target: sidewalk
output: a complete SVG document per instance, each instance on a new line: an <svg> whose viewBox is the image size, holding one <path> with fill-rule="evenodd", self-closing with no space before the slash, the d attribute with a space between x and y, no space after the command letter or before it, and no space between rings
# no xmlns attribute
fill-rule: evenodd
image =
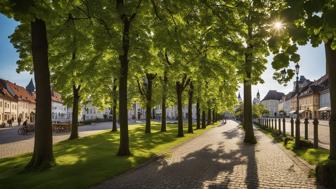
<svg viewBox="0 0 336 189"><path fill-rule="evenodd" d="M259 131L255 131L258 141L258 145L247 145L242 143L243 137L243 131L237 127L237 123L233 121L229 121L226 125L217 127L208 131L202 135L172 150L168 157L150 163L142 167L126 173L105 182L92 188L99 189L111 188L116 189L161 189L176 188L185 189L208 188L212 189L217 188L246 188L250 189L255 188L317 188L314 183L314 179L308 177L308 172L303 169L297 164L268 137Z"/></svg>

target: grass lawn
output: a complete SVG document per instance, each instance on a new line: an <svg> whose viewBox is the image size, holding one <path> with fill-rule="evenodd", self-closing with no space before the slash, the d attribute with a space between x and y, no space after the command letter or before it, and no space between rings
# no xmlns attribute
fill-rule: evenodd
<svg viewBox="0 0 336 189"><path fill-rule="evenodd" d="M194 134L189 134L185 133L185 137L177 138L177 124L167 124L167 133L160 133L160 124L154 122L152 125L152 134L144 135L144 124L133 125L129 127L130 143L132 156L128 157L116 157L119 144L119 133L103 132L105 133L90 136L71 141L64 141L54 145L54 152L55 160L57 165L46 171L40 172L21 172L30 159L31 154L27 154L11 158L0 159L0 188L3 189L11 188L24 189L32 188L37 189L49 189L86 188L99 183L114 176L122 173L144 162L154 156L168 151L173 147L185 141L195 137L203 133L204 131L217 125L219 123L208 126L207 129L194 130Z"/></svg>
<svg viewBox="0 0 336 189"><path fill-rule="evenodd" d="M298 156L306 161L311 165L315 165L328 159L329 154L329 150L324 149L320 148L313 148L311 143L309 143L300 149L295 149L294 146L295 145L294 140L288 140L287 144L284 143L283 137L279 137L279 135L275 134L271 129L260 127L258 124L258 126L262 132L271 137L277 142L282 143L285 148L292 151Z"/></svg>
<svg viewBox="0 0 336 189"><path fill-rule="evenodd" d="M295 149L294 146L295 144L293 140L291 140L286 144L288 145L284 145L286 148L292 151L297 155L312 165L316 165L321 162L327 160L329 155L329 150L324 149L320 148L304 147L301 149Z"/></svg>

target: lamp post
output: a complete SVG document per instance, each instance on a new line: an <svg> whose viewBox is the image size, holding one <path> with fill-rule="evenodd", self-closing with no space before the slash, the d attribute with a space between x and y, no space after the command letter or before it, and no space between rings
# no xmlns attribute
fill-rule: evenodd
<svg viewBox="0 0 336 189"><path fill-rule="evenodd" d="M299 107L299 71L300 67L298 63L297 63L295 67L296 75L296 112L297 118L296 116L296 121L295 128L296 126L295 132L296 130L295 135L295 148L299 148L300 146L300 124Z"/></svg>

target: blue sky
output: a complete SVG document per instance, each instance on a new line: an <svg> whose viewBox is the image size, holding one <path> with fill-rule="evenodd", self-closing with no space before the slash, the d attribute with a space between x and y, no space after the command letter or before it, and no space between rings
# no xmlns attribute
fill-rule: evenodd
<svg viewBox="0 0 336 189"><path fill-rule="evenodd" d="M22 86L26 86L30 80L33 76L31 75L27 72L23 72L19 74L16 71L17 66L16 64L17 59L18 61L19 56L16 50L10 42L10 39L7 37L13 33L18 23L13 20L9 19L3 15L1 13L0 15L0 78L12 81Z"/></svg>
<svg viewBox="0 0 336 189"><path fill-rule="evenodd" d="M15 72L17 67L16 62L18 59L18 55L16 51L10 42L8 36L13 33L18 23L13 20L9 19L1 14L0 15L0 78L6 79L16 83L25 87L33 76L27 72L19 73ZM299 48L299 53L301 56L300 66L301 64L300 74L311 80L315 80L319 78L325 74L325 57L323 44L317 48L313 48L310 44ZM269 90L277 90L286 93L292 91L294 78L286 87L278 84L276 80L275 82L272 77L274 71L271 66L269 57L269 62L267 66L267 70L263 73L262 77L265 82L261 84L252 87L252 92L253 98L259 89L262 99ZM240 86L239 92L243 95L243 90Z"/></svg>

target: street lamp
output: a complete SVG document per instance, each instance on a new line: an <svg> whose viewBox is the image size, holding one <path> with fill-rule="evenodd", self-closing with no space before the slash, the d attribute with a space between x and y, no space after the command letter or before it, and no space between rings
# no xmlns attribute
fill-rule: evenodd
<svg viewBox="0 0 336 189"><path fill-rule="evenodd" d="M296 124L295 141L295 147L298 148L300 147L300 124L299 107L299 71L300 67L298 63L295 65L296 77L296 99L297 97L296 102L296 115L297 115L296 120Z"/></svg>

